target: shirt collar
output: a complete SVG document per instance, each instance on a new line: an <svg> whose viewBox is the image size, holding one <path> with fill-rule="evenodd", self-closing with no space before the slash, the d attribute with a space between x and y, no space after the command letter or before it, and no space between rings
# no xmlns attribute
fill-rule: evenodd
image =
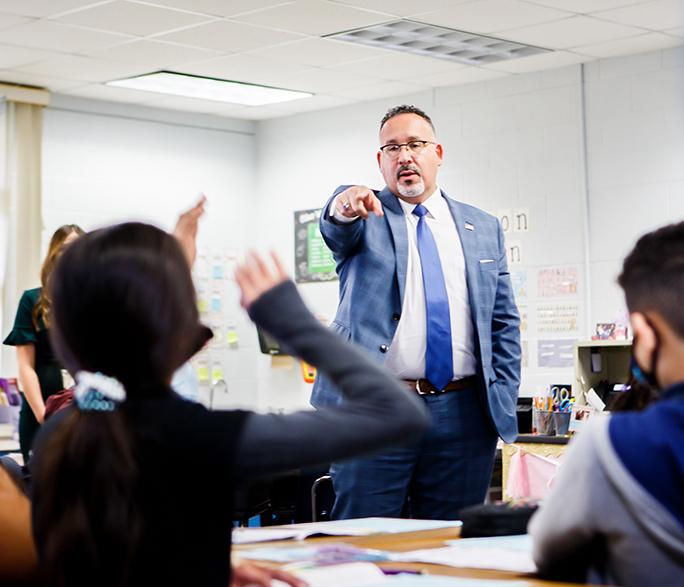
<svg viewBox="0 0 684 587"><path fill-rule="evenodd" d="M440 218L445 212L448 212L446 201L441 196L441 192L438 185L433 192L422 204L428 211L431 216L436 219ZM412 215L413 211L417 204L407 202L400 198L397 198L403 210L405 215Z"/></svg>

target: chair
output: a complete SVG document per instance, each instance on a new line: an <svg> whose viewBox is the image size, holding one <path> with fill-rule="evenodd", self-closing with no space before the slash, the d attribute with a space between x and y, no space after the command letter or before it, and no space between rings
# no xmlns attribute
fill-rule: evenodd
<svg viewBox="0 0 684 587"><path fill-rule="evenodd" d="M328 474L320 477L315 480L311 487L311 516L313 522L321 521L330 519L331 512L335 497L331 476Z"/></svg>

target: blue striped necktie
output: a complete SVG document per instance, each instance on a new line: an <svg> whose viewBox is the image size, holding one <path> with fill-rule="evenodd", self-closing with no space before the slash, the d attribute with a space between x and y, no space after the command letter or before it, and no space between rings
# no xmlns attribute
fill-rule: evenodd
<svg viewBox="0 0 684 587"><path fill-rule="evenodd" d="M412 212L419 218L417 226L417 244L421 263L426 309L426 339L425 376L438 390L442 390L452 379L453 375L452 340L449 306L446 287L436 244L432 233L426 222L425 217L428 211L419 203Z"/></svg>

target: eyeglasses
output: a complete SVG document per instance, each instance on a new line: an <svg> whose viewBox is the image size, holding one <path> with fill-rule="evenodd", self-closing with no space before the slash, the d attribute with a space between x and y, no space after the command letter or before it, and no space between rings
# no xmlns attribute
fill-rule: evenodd
<svg viewBox="0 0 684 587"><path fill-rule="evenodd" d="M423 151L428 144L436 144L435 142L422 140L414 140L409 142L397 144L395 143L387 144L380 147L380 150L385 154L392 158L397 157L401 151L402 147L407 147L410 152L414 154L417 154Z"/></svg>

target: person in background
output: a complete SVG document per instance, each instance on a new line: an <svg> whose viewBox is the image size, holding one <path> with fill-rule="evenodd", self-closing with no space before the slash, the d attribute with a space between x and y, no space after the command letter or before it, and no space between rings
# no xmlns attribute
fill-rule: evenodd
<svg viewBox="0 0 684 587"><path fill-rule="evenodd" d="M47 287L56 262L67 245L85 232L76 224L67 224L58 228L51 237L47 254L43 262L40 275L41 287L24 291L20 300L13 328L5 339L3 344L15 346L17 351L18 377L22 393L22 403L19 420L19 441L24 463L28 463L34 437L38 429L43 422L45 413L45 402L48 397L64 388L60 364L54 357L48 335L50 323L51 301Z"/></svg>
<svg viewBox="0 0 684 587"><path fill-rule="evenodd" d="M50 419L38 437L32 463L33 481L32 520L40 567L48 584L64 587L83 586L195 585L225 587L231 578L229 561L233 486L255 476L352 456L420 436L428 422L422 403L386 372L318 323L307 309L277 259L274 271L256 255L235 271L242 304L256 324L274 336L284 348L327 373L347 398L343 407L281 415L233 411L209 411L202 405L184 400L170 390L171 376L211 335L200 323L185 245L157 228L137 223L128 223L88 233L65 251L51 281L52 311L51 333L55 351L77 381L73 404ZM251 568L234 576L233 585L249 584ZM192 242L197 227L190 226L186 236Z"/></svg>
<svg viewBox="0 0 684 587"><path fill-rule="evenodd" d="M342 186L330 197L320 217L320 231L336 259L340 283L340 301L332 329L362 347L368 356L395 373L428 408L432 422L422 439L367 458L332 463L331 472L336 498L332 514L335 519L373 516L457 519L462 508L484 502L490 481L498 436L511 443L517 436L516 403L520 373L519 318L511 287L502 228L496 218L475 207L451 199L437 185L437 175L443 160L443 146L439 143L430 116L415 106L403 105L390 109L380 122L377 163L387 186L380 193L363 186ZM342 400L335 383L323 373L317 377L310 402L317 408L338 404Z"/></svg>
<svg viewBox="0 0 684 587"><path fill-rule="evenodd" d="M627 587L672 586L684 584L684 314L681 309L684 290L684 222L667 226L641 237L625 260L618 281L624 291L634 337L633 344L632 375L642 385L660 390L658 401L638 412L623 412L604 417L592 417L572 444L560 470L552 493L529 523L534 558L541 575L559 579L617 584Z"/></svg>

